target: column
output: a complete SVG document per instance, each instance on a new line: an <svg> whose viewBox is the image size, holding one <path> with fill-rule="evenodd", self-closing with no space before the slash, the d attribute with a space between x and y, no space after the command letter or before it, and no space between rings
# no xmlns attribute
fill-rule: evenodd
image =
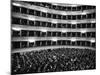
<svg viewBox="0 0 100 75"><path fill-rule="evenodd" d="M29 41L27 41L27 46L29 49Z"/></svg>
<svg viewBox="0 0 100 75"><path fill-rule="evenodd" d="M22 35L21 34L21 30L19 31L20 33L20 38Z"/></svg>
<svg viewBox="0 0 100 75"><path fill-rule="evenodd" d="M19 42L20 44L20 49L21 47L21 42Z"/></svg>

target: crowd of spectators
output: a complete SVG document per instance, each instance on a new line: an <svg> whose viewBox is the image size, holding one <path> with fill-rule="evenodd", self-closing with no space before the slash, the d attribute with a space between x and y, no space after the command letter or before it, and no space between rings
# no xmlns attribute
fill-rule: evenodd
<svg viewBox="0 0 100 75"><path fill-rule="evenodd" d="M83 70L95 69L96 67L95 60L96 62L96 55L95 50L84 49L66 48L57 48L59 49L55 49L51 50L52 49L37 51L26 52L20 53L15 53L11 55L12 57L12 73L14 74L18 73L16 74L32 73L36 73L51 72L67 71Z"/></svg>

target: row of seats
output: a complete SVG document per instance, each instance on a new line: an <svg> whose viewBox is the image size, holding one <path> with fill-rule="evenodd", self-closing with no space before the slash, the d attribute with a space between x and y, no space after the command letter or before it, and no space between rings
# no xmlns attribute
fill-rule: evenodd
<svg viewBox="0 0 100 75"><path fill-rule="evenodd" d="M11 62L12 61L11 67L12 67L11 71L12 69L11 73L14 75L17 74L21 74L36 73L50 72L54 72L69 71L84 70L91 69L96 69L95 60L96 62L96 54L95 50L86 49L70 48L59 48L55 49L46 49L46 50L44 49L40 51L36 51L26 52L15 53L11 54L12 58Z"/></svg>
<svg viewBox="0 0 100 75"><path fill-rule="evenodd" d="M42 2L24 2L30 4L30 5L34 5L47 8L61 11L81 11L86 10L95 9L97 7L94 6L86 5L72 6L60 6L60 3L59 5L55 5L50 3Z"/></svg>
<svg viewBox="0 0 100 75"><path fill-rule="evenodd" d="M42 40L42 41L31 42L25 41L20 41L12 42L12 49L23 48L33 47L44 46L49 46L62 45L62 46L65 45L69 45L72 46L70 45L75 46L84 46L91 47L95 47L95 43L96 42L92 43L89 41L77 41L73 42L75 41L65 40L60 40L56 41L46 40L47 41Z"/></svg>
<svg viewBox="0 0 100 75"><path fill-rule="evenodd" d="M88 19L92 19L93 17L93 20L96 16L95 17L95 12L86 14L87 15L65 15L55 14L47 12L47 13L40 11L32 9L29 9L22 7L13 6L12 11L12 12L16 12L19 13L32 15L42 17L55 19L68 20L75 20Z"/></svg>
<svg viewBox="0 0 100 75"><path fill-rule="evenodd" d="M12 30L12 37L34 37L32 36L37 37L91 37L92 38L93 37L94 39L96 35L95 32L87 32L83 33L79 32L66 32L62 33L64 32L60 32L52 31L54 32L49 31L45 32L39 31L25 30L18 31Z"/></svg>
<svg viewBox="0 0 100 75"><path fill-rule="evenodd" d="M58 28L95 28L96 27L96 23L79 23L75 24L67 23L55 23L42 21L39 21L35 20L37 21L33 21L26 19L19 18L15 17L12 17L12 24L24 25L29 26L27 25L32 26L41 27L45 27Z"/></svg>

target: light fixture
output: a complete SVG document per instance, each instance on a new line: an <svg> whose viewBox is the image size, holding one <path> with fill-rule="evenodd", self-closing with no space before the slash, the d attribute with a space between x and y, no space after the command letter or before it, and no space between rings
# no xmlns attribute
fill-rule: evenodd
<svg viewBox="0 0 100 75"><path fill-rule="evenodd" d="M82 15L86 15L87 13L86 12L82 12Z"/></svg>
<svg viewBox="0 0 100 75"><path fill-rule="evenodd" d="M47 32L47 29L41 29L42 32Z"/></svg>
<svg viewBox="0 0 100 75"><path fill-rule="evenodd" d="M28 20L30 20L34 21L36 19L33 17L28 17Z"/></svg>
<svg viewBox="0 0 100 75"><path fill-rule="evenodd" d="M79 5L77 5L71 4L73 5L70 6L75 7Z"/></svg>
<svg viewBox="0 0 100 75"><path fill-rule="evenodd" d="M94 41L95 43L95 39L94 39L89 40L93 43Z"/></svg>
<svg viewBox="0 0 100 75"><path fill-rule="evenodd" d="M67 13L65 12L60 13L63 15L67 15Z"/></svg>
<svg viewBox="0 0 100 75"><path fill-rule="evenodd" d="M72 21L71 24L77 24L77 22L76 21Z"/></svg>
<svg viewBox="0 0 100 75"><path fill-rule="evenodd" d="M20 31L22 29L20 28L12 27L12 30Z"/></svg>
<svg viewBox="0 0 100 75"><path fill-rule="evenodd" d="M47 12L47 9L41 9L42 12Z"/></svg>
<svg viewBox="0 0 100 75"><path fill-rule="evenodd" d="M71 38L71 41L76 41L76 38Z"/></svg>
<svg viewBox="0 0 100 75"><path fill-rule="evenodd" d="M57 20L52 20L52 23L57 23Z"/></svg>
<svg viewBox="0 0 100 75"><path fill-rule="evenodd" d="M35 39L28 39L29 42L35 42Z"/></svg>
<svg viewBox="0 0 100 75"><path fill-rule="evenodd" d="M91 21L91 23L96 23L95 19L94 21Z"/></svg>
<svg viewBox="0 0 100 75"><path fill-rule="evenodd" d="M86 33L86 30L81 30L81 33Z"/></svg>
<svg viewBox="0 0 100 75"><path fill-rule="evenodd" d="M11 3L16 6L21 6L21 4L17 3Z"/></svg>
<svg viewBox="0 0 100 75"><path fill-rule="evenodd" d="M63 29L62 31L63 33L67 32L67 30Z"/></svg>
<svg viewBox="0 0 100 75"><path fill-rule="evenodd" d="M52 5L59 5L56 3L52 3Z"/></svg>
<svg viewBox="0 0 100 75"><path fill-rule="evenodd" d="M57 41L57 38L53 37L55 38L50 39L53 41Z"/></svg>

